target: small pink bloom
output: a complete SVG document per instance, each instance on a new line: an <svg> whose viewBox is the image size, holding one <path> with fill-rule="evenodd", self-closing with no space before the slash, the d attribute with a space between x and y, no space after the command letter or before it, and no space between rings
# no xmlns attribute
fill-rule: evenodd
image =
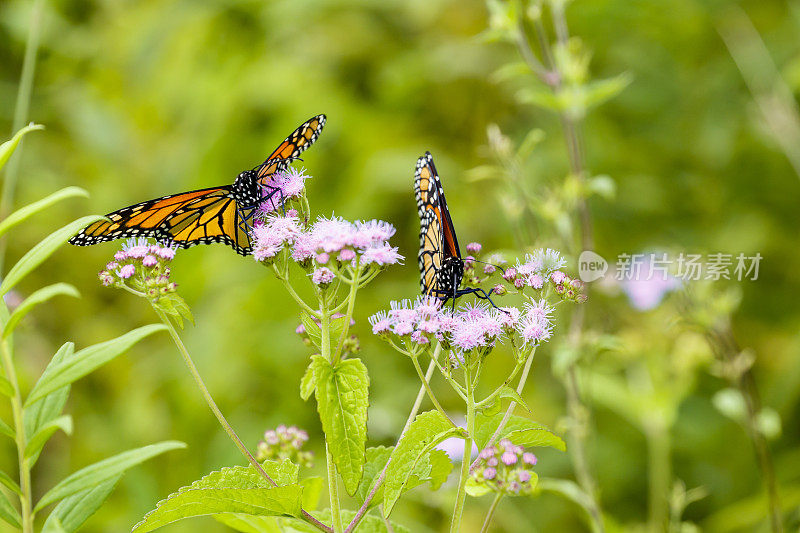
<svg viewBox="0 0 800 533"><path fill-rule="evenodd" d="M142 261L142 264L146 267L152 267L157 265L158 264L158 260L155 256L151 255L146 255Z"/></svg>
<svg viewBox="0 0 800 533"><path fill-rule="evenodd" d="M484 460L489 458L493 456L496 451L493 447L487 447L482 450L479 454L479 458L484 459Z"/></svg>
<svg viewBox="0 0 800 533"><path fill-rule="evenodd" d="M127 279L131 277L135 274L135 266L131 264L127 264L120 268L117 272L118 277L122 279Z"/></svg>
<svg viewBox="0 0 800 533"><path fill-rule="evenodd" d="M491 274L495 272L496 271L496 267L495 266L491 264L488 264L484 266L484 273L487 274Z"/></svg>
<svg viewBox="0 0 800 533"><path fill-rule="evenodd" d="M344 248L338 253L337 260L341 262L348 262L353 260L357 256L354 250L350 248Z"/></svg>
<svg viewBox="0 0 800 533"><path fill-rule="evenodd" d="M484 469L483 473L483 477L488 480L494 479L496 475L496 469L491 467L488 467Z"/></svg>
<svg viewBox="0 0 800 533"><path fill-rule="evenodd" d="M539 274L532 274L528 279L528 285L537 290L542 288L544 284L544 278Z"/></svg>
<svg viewBox="0 0 800 533"><path fill-rule="evenodd" d="M326 285L332 282L335 276L331 270L325 267L323 267L315 270L312 276L312 282L317 285Z"/></svg>
<svg viewBox="0 0 800 533"><path fill-rule="evenodd" d="M551 278L553 282L559 284L564 282L567 278L566 274L560 271L556 271L551 274Z"/></svg>
<svg viewBox="0 0 800 533"><path fill-rule="evenodd" d="M533 453L527 452L523 454L523 462L529 465L536 465L537 463L537 458Z"/></svg>
<svg viewBox="0 0 800 533"><path fill-rule="evenodd" d="M468 253L473 254L477 254L481 252L482 246L480 243L474 242L470 242L472 243L467 244L466 249Z"/></svg>
<svg viewBox="0 0 800 533"><path fill-rule="evenodd" d="M321 264L323 265L328 263L329 259L329 255L326 253L322 253L317 255L315 259L317 263Z"/></svg>
<svg viewBox="0 0 800 533"><path fill-rule="evenodd" d="M368 320L372 328L373 334L379 334L384 333L390 331L391 325L391 321L389 320L385 311L382 311L371 316Z"/></svg>
<svg viewBox="0 0 800 533"><path fill-rule="evenodd" d="M399 336L403 336L411 334L414 330L413 325L411 322L402 321L395 324L393 330L394 333Z"/></svg>
<svg viewBox="0 0 800 533"><path fill-rule="evenodd" d="M295 332L300 335L302 335L306 333L305 327L303 324L299 324L296 328Z"/></svg>
<svg viewBox="0 0 800 533"><path fill-rule="evenodd" d="M527 483L531 478L531 474L529 471L523 470L518 472L518 477L519 481L523 483Z"/></svg>
<svg viewBox="0 0 800 533"><path fill-rule="evenodd" d="M414 342L418 344L427 344L430 342L428 338L420 331L416 330L418 331L414 331L411 335L411 340Z"/></svg>
<svg viewBox="0 0 800 533"><path fill-rule="evenodd" d="M380 246L373 246L365 249L361 257L361 262L364 264L369 264L374 263L381 266L398 263L403 259L403 256L398 253L398 247L391 247L387 242Z"/></svg>
<svg viewBox="0 0 800 533"><path fill-rule="evenodd" d="M515 268L511 267L506 269L502 276L506 281L510 282L514 281L517 275L517 271Z"/></svg>
<svg viewBox="0 0 800 533"><path fill-rule="evenodd" d="M512 452L506 452L502 455L501 459L504 464L508 466L515 464L517 462L518 458L516 454Z"/></svg>

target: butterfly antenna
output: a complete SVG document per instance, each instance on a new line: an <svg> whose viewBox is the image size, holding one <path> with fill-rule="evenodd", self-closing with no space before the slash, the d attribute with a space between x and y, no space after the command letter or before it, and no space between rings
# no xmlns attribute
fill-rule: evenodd
<svg viewBox="0 0 800 533"><path fill-rule="evenodd" d="M504 273L505 273L505 269L499 265L492 263L479 260L472 258L474 259L468 259L465 261L470 261L484 264L494 266L494 267L499 269Z"/></svg>

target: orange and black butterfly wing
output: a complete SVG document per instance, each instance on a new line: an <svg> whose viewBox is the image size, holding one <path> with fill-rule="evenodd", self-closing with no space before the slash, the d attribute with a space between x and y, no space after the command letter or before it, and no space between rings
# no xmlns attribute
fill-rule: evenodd
<svg viewBox="0 0 800 533"><path fill-rule="evenodd" d="M445 259L452 257L460 259L461 255L454 227L447 206L442 186L430 152L418 159L415 171L415 192L421 228L420 235L420 247L418 259L421 276L422 294L442 296L438 286L439 271Z"/></svg>
<svg viewBox="0 0 800 533"><path fill-rule="evenodd" d="M249 255L252 251L250 238L235 199L231 196L231 187L226 186L199 190L167 196L129 206L106 215L107 220L92 223L69 240L71 244L85 246L122 238L139 237L151 237L160 242L186 248L199 244L224 243L232 247L241 255Z"/></svg>
<svg viewBox="0 0 800 533"><path fill-rule="evenodd" d="M267 185L267 181L271 175L284 170L291 161L298 158L300 154L315 142L326 122L326 117L323 113L311 118L302 124L283 141L257 169L257 180L262 185Z"/></svg>

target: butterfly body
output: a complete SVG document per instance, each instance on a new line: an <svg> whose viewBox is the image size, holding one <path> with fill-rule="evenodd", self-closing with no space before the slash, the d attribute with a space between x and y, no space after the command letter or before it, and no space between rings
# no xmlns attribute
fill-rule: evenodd
<svg viewBox="0 0 800 533"><path fill-rule="evenodd" d="M326 121L325 115L317 115L304 123L285 139L262 164L252 170L241 172L231 185L208 188L156 198L120 209L106 215L107 220L102 220L89 225L69 240L71 244L83 246L129 237L151 237L162 243L182 248L187 248L198 244L225 243L241 255L252 254L249 221L263 201L272 201L275 206L284 204L280 189L270 184L270 180L276 173L284 171L293 160L317 139Z"/></svg>
<svg viewBox="0 0 800 533"><path fill-rule="evenodd" d="M418 260L421 276L421 289L423 295L439 298L443 306L450 298L454 302L458 297L468 294L474 294L479 297L490 301L491 290L488 294L480 288L460 288L465 269L465 264L462 258L454 226L447 205L442 185L430 151L426 154L418 159L415 170L415 193L420 221L420 246Z"/></svg>

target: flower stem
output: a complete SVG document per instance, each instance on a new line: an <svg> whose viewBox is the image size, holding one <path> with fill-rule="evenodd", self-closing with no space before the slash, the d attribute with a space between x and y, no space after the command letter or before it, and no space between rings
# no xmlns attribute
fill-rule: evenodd
<svg viewBox="0 0 800 533"><path fill-rule="evenodd" d="M282 275L276 265L273 262L272 267L276 275L282 282L289 293L298 304L302 308L307 312L313 316L319 317L319 313L311 308L296 292L288 280L288 268L286 276Z"/></svg>
<svg viewBox="0 0 800 533"><path fill-rule="evenodd" d="M668 527L669 507L669 493L671 481L669 429L663 420L657 419L649 422L645 432L648 454L648 529L654 533L665 531Z"/></svg>
<svg viewBox="0 0 800 533"><path fill-rule="evenodd" d="M489 531L489 527L498 504L502 497L502 493L498 493L493 500L491 505L487 513L485 520L481 529L479 533L485 533Z"/></svg>
<svg viewBox="0 0 800 533"><path fill-rule="evenodd" d="M498 427L492 435L486 446L491 446L497 440L504 429L517 404L513 400L509 405ZM535 346L528 356L516 390L517 394L521 396L535 355Z"/></svg>
<svg viewBox="0 0 800 533"><path fill-rule="evenodd" d="M464 449L455 506L451 522L450 533L457 533L460 528L464 507L466 495L466 482L469 475L473 438L475 430L475 412L474 391L470 374L469 369L465 366L465 384L467 388L467 414L466 412L468 434L464 441Z"/></svg>
<svg viewBox="0 0 800 533"><path fill-rule="evenodd" d="M17 377L13 362L12 349L7 340L2 340L2 356L5 373L14 390L14 395L10 398L11 402L15 429L15 439L18 455L20 488L22 493L19 497L22 517L22 532L27 533L34 533L34 514L32 510L32 491L29 459L25 457L25 449L27 445L24 422L23 404ZM8 314L4 307L4 315Z"/></svg>
<svg viewBox="0 0 800 533"><path fill-rule="evenodd" d="M411 358L418 375L428 396L435 407L450 423L454 428L458 427L450 418L444 410L435 396L429 384L429 379L423 373L417 357L413 356ZM432 360L431 365L434 364Z"/></svg>
<svg viewBox="0 0 800 533"><path fill-rule="evenodd" d="M361 507L345 530L345 533L351 533L355 528L366 513L371 502L380 487L384 482L388 468L390 462L387 462L381 473L375 481L367 497ZM425 385L423 384L419 390L412 408L404 426L400 433L398 440L403 436L415 418L418 412L425 395ZM441 351L441 345L437 344L433 354L428 368L424 377L424 383L428 383L432 377L435 367L435 363Z"/></svg>
<svg viewBox="0 0 800 533"><path fill-rule="evenodd" d="M335 465L326 442L326 451L327 473L330 497L330 504L332 520L332 524L334 533L340 533L344 531L342 522L340 505L338 493L337 474Z"/></svg>
<svg viewBox="0 0 800 533"><path fill-rule="evenodd" d="M342 348L345 340L349 334L350 322L352 318L358 289L359 287L358 281L361 271L360 265L357 265L353 274L353 278L350 283L350 289L347 302L347 310L343 319L345 321L341 335L338 341L336 350L333 355L335 361L339 361L342 356Z"/></svg>

